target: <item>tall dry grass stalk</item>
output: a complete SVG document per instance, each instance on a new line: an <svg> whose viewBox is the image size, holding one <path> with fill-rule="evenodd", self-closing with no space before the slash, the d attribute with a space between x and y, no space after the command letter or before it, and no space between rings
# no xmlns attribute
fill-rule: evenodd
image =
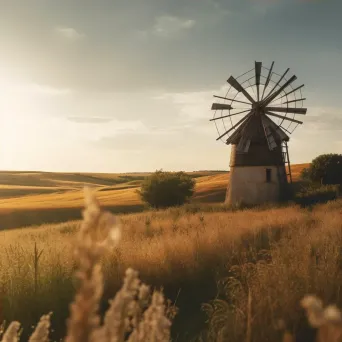
<svg viewBox="0 0 342 342"><path fill-rule="evenodd" d="M102 211L91 189L85 188L85 209L83 213L83 220L77 236L74 250L78 266L76 277L79 282L79 288L70 307L70 316L67 322L67 335L63 341L68 342L109 342L134 341L138 342L149 341L170 341L170 335L171 319L167 317L163 294L156 291L151 294L150 288L141 282L138 277L138 273L131 269L127 270L123 285L111 302L101 325L101 318L99 312L100 301L103 293L103 276L101 264L101 260L105 255L109 251L119 243L121 235L120 226L116 218L111 213ZM50 319L51 313L42 316L38 324L28 342L49 342ZM20 340L20 323L15 321L10 323L2 338L2 342L15 342Z"/></svg>
<svg viewBox="0 0 342 342"><path fill-rule="evenodd" d="M317 342L342 342L342 315L340 310L334 305L330 305L324 308L321 300L315 296L305 296L301 302L301 306L305 309L308 320L311 326L318 329L317 338Z"/></svg>
<svg viewBox="0 0 342 342"><path fill-rule="evenodd" d="M323 303L317 296L307 295L302 299L300 303L303 309L305 310L308 321L311 327L317 329L317 333L316 335L315 342L342 342L342 315L340 310L334 305L330 305L325 308L323 307ZM296 342L295 337L288 331L284 333L283 342Z"/></svg>

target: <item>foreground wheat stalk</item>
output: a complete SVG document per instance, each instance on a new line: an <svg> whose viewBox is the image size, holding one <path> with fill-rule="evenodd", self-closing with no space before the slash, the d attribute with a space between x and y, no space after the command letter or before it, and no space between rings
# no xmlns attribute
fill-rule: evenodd
<svg viewBox="0 0 342 342"><path fill-rule="evenodd" d="M301 300L300 304L304 309L309 323L313 328L317 328L316 342L342 342L342 316L341 312L335 305L331 305L324 308L321 300L315 296L307 295ZM283 338L283 342L295 342L295 338L288 332L286 332Z"/></svg>
<svg viewBox="0 0 342 342"><path fill-rule="evenodd" d="M103 325L100 324L99 304L103 293L103 275L100 260L112 247L119 243L121 234L120 226L115 216L108 212L102 211L92 191L86 187L85 192L85 209L83 213L83 220L76 239L75 248L75 256L78 263L78 270L75 275L79 282L79 288L70 307L70 315L67 321L67 335L63 341L68 342L96 342L147 341L162 342L170 340L171 321L166 315L166 311L163 294L155 291L151 294L149 287L140 282L137 272L131 269L127 270L122 287L111 302L105 315ZM50 317L52 313L42 316L28 342L49 342ZM20 322L11 322L2 337L2 342L19 342Z"/></svg>

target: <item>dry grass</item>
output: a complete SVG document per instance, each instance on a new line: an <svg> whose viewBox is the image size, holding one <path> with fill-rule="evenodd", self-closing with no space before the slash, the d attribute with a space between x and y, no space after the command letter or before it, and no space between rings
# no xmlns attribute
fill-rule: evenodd
<svg viewBox="0 0 342 342"><path fill-rule="evenodd" d="M83 196L82 189L84 185L90 185L94 187L99 191L97 196L105 206L119 206L141 204L141 202L135 191L140 185L141 180L148 174L79 174L57 173L29 172L0 172L0 197L7 197L0 199L1 210L19 209L23 208L32 210L59 208L63 207L68 208L81 208ZM229 173L204 172L190 173L196 178L195 201L206 202L213 202L211 198L214 193L224 193L228 185ZM298 179L300 171L309 164L292 165L294 180ZM12 198L7 198L11 195Z"/></svg>
<svg viewBox="0 0 342 342"><path fill-rule="evenodd" d="M342 201L338 200L307 211L296 206L277 208L258 208L233 212L220 205L192 206L166 210L125 215L121 217L122 237L119 245L95 262L101 261L104 272L103 300L98 302L100 315L109 308L107 301L120 289L126 269L132 268L138 271L142 280L157 288L163 287L166 296L176 302L180 310L174 321L171 335L178 341L280 341L283 337L279 322L286 331L284 341L314 341L315 331L319 342L341 341L341 323L336 308L324 310L323 305L308 306L303 302L309 318L318 312L319 322L316 327L310 328L300 303L307 294L316 294L328 305L334 303L342 307L341 287L342 281ZM0 317L10 321L17 320L23 323L23 338L28 337L32 331L32 326L42 317L42 326L46 328L51 317L42 316L52 310L50 335L56 340L67 333L66 321L69 303L73 300L79 281L73 277L78 266L73 252L75 239L80 231L80 221L70 221L62 224L26 228L0 232L0 294L3 300L0 309ZM34 215L34 208L40 206L48 211L50 207L78 211L82 203L82 194L78 188L66 193L37 195L20 198L28 215ZM108 207L116 201L138 206L138 202L128 202L133 198L131 193L137 185L133 179L125 183L97 187L97 195L101 204ZM212 199L227 186L227 173L197 177L196 192L197 200ZM293 175L299 174L301 166L293 167ZM41 199L30 204L29 197ZM9 331L16 331L18 326L13 325ZM206 315L201 310L202 303ZM208 317L208 325L203 323Z"/></svg>
<svg viewBox="0 0 342 342"><path fill-rule="evenodd" d="M136 192L147 173L117 174L92 174L33 172L0 172L0 229L16 228L30 225L57 222L80 219L80 211L82 207L82 189L84 185L93 186L97 191L97 195L103 206L117 213L122 213L142 211L144 206ZM197 179L193 203L219 203L224 201L229 177L229 173L203 171L188 173ZM294 181L298 180L300 170L309 164L292 165Z"/></svg>
<svg viewBox="0 0 342 342"><path fill-rule="evenodd" d="M133 341L139 342L148 341L169 341L171 322L168 318L163 294L157 291L153 292L150 305L149 303L150 289L138 279L138 273L131 269L127 270L123 285L111 302L101 325L101 318L99 313L100 303L103 292L103 274L100 260L120 239L121 231L116 218L108 212L103 212L93 194L89 193L85 195L86 207L83 214L83 220L78 231L74 245L75 260L77 264L76 276L79 282L79 286L73 302L70 306L70 316L67 322L67 333L64 341L69 342L116 342ZM32 334L29 338L29 342L49 342L51 312L46 315L42 315ZM12 321L6 330L1 332L3 342L18 342L21 334L19 321ZM35 277L35 294L37 290L37 279L38 263L43 251L38 251L35 243L34 255Z"/></svg>
<svg viewBox="0 0 342 342"><path fill-rule="evenodd" d="M275 326L277 318L286 320L290 330L297 330L302 318L297 305L306 293L316 293L326 301L341 304L340 289L342 274L340 269L342 238L342 201L337 201L308 211L295 207L246 210L234 212L205 212L191 213L181 208L164 211L122 216L122 239L120 245L104 258L105 297L109 298L119 289L125 270L130 267L139 271L142 279L154 286L163 286L170 298L175 299L178 293L179 319L175 321L175 333L181 329L186 329L193 334L203 325L203 317L194 313L200 311L200 304L215 297L215 279L230 277L221 283L219 297L223 301L210 304L206 307L210 318L209 326L217 332L228 330L230 341L241 341L246 330L245 316L249 290L252 297L252 308L251 333L254 341L276 340ZM63 331L67 305L71 301L74 290L73 272L76 266L73 251L73 240L79 230L79 221L62 224L0 232L1 289L4 297L3 314L7 320L21 320L26 330L45 312L54 311L52 322L56 329L57 338ZM35 280L35 261L40 251L38 274Z"/></svg>
<svg viewBox="0 0 342 342"><path fill-rule="evenodd" d="M0 172L0 229L5 229L49 222L60 222L71 220L80 219L80 212L83 198L82 189L84 185L92 186L98 191L97 196L103 205L112 211L121 213L142 211L144 206L136 192L147 173L117 174L90 174L31 172ZM217 172L208 172L204 171L189 173L199 181L202 176L208 180L200 183L198 197L196 194L196 200L203 202L222 201L222 196L214 198L210 189L211 177L215 179ZM225 183L218 191L223 195L227 184Z"/></svg>
<svg viewBox="0 0 342 342"><path fill-rule="evenodd" d="M83 203L83 195L81 186L90 184L82 182L82 178L79 176L79 182L72 182L70 176L68 182L72 184L73 188L60 187L61 176L68 177L62 174L55 181L58 186L54 187L39 186L7 185L0 186L0 193L11 190L14 194L22 190L25 194L32 190L32 196L13 196L13 198L0 199L0 204L2 209L18 209L22 208L29 209L34 209L59 208L64 207L68 208L73 207L81 208ZM102 184L93 183L92 185L98 190L97 196L105 206L114 206L112 205L128 206L136 204L142 204L135 190L140 186L140 180L125 180L118 184L113 183L110 187ZM228 174L219 175L203 176L198 177L197 181L196 198L197 192L199 197L203 197L206 193L217 189L225 191L228 181ZM108 174L106 179L117 180L120 176L113 174L111 179ZM52 192L53 188L55 193L47 194L43 192ZM45 184L46 179L42 178L42 183ZM33 194L39 192L40 189L43 194ZM53 178L48 178L51 183ZM21 180L16 180L19 184Z"/></svg>
<svg viewBox="0 0 342 342"><path fill-rule="evenodd" d="M205 306L210 318L209 336L216 338L219 336L229 338L230 341L241 341L245 334L246 324L246 309L248 305L248 293L251 293L253 299L252 312L252 333L254 341L277 341L280 337L275 328L279 319L285 320L287 327L301 337L300 341L314 341L308 337L313 333L305 325L303 314L298 304L303 296L309 293L317 294L327 303L337 303L341 307L342 261L342 203L339 201L318 207L312 212L303 212L299 215L294 216L295 221L287 228L285 234L271 244L270 248L263 250L255 251L243 261L230 265L228 276L222 281L218 299ZM255 244L247 243L245 253L249 250L255 250ZM245 255L241 250L240 255ZM322 339L319 341L330 341Z"/></svg>
<svg viewBox="0 0 342 342"><path fill-rule="evenodd" d="M301 164L297 164L291 165L291 169L292 177L294 181L298 181L300 177L300 175L303 169L309 167L310 165L310 163L303 163Z"/></svg>

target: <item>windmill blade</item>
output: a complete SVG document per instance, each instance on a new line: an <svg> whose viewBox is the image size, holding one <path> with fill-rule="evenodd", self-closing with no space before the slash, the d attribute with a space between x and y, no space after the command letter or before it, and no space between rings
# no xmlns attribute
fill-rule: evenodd
<svg viewBox="0 0 342 342"><path fill-rule="evenodd" d="M262 95L261 100L263 99L265 90L267 87L271 78L271 76L274 64L274 61L273 61L269 70L269 71L264 87Z"/></svg>
<svg viewBox="0 0 342 342"><path fill-rule="evenodd" d="M302 85L301 85L287 93L286 93L279 98L280 99L291 94L300 89L305 86L304 85L303 83Z"/></svg>
<svg viewBox="0 0 342 342"><path fill-rule="evenodd" d="M289 137L283 130L280 126L279 126L271 119L266 115L263 115L262 119L266 121L271 128L276 132L278 136L281 141L289 141Z"/></svg>
<svg viewBox="0 0 342 342"><path fill-rule="evenodd" d="M265 119L265 116L261 116L261 120L262 124L265 134L266 139L268 144L268 146L271 151L277 147L277 144L270 128L269 121L268 123Z"/></svg>
<svg viewBox="0 0 342 342"><path fill-rule="evenodd" d="M235 139L237 139L239 135L241 136L244 131L246 126L247 126L249 121L251 120L252 116L249 116L247 120L245 120L231 136L226 140L226 144L228 145L232 143Z"/></svg>
<svg viewBox="0 0 342 342"><path fill-rule="evenodd" d="M305 101L307 99L305 98L299 98L301 99L297 99L289 101L284 102L284 104L288 104L301 101Z"/></svg>
<svg viewBox="0 0 342 342"><path fill-rule="evenodd" d="M218 98L231 101L245 104L250 105L250 103L248 102L243 101L234 99L232 99L225 97L214 95L215 98Z"/></svg>
<svg viewBox="0 0 342 342"><path fill-rule="evenodd" d="M251 103L255 103L254 99L251 96L242 86L233 76L230 76L228 80L227 81L229 84L239 92L241 92Z"/></svg>
<svg viewBox="0 0 342 342"><path fill-rule="evenodd" d="M242 123L235 133L231 136L232 139L227 139L226 145L227 144L229 140L230 140L232 144L236 139L239 139L236 148L236 152L239 153L246 153L248 152L251 141L251 139L248 133L246 130L248 127L249 123L252 118L252 116Z"/></svg>
<svg viewBox="0 0 342 342"><path fill-rule="evenodd" d="M211 109L212 110L228 110L232 109L232 106L228 104L213 103Z"/></svg>
<svg viewBox="0 0 342 342"><path fill-rule="evenodd" d="M262 62L255 62L255 75L257 90L257 101L259 101L260 97L259 91L260 79L262 64Z"/></svg>
<svg viewBox="0 0 342 342"><path fill-rule="evenodd" d="M303 122L298 120L292 119L285 116L283 116L267 111L266 114L272 116L283 119L284 120L286 120L297 123L298 124L302 124Z"/></svg>
<svg viewBox="0 0 342 342"><path fill-rule="evenodd" d="M236 148L236 152L239 153L246 153L248 152L251 141L250 139L249 139L244 135L243 134Z"/></svg>
<svg viewBox="0 0 342 342"><path fill-rule="evenodd" d="M214 118L209 120L210 121L214 121L216 120L225 118L241 114L247 112L251 111L250 110L249 108L248 110L246 110L236 113L226 115L219 117Z"/></svg>
<svg viewBox="0 0 342 342"><path fill-rule="evenodd" d="M273 92L278 86L283 79L286 75L290 69L288 68L280 78L278 81L270 91L266 97L264 101L268 101L266 100L271 96Z"/></svg>
<svg viewBox="0 0 342 342"><path fill-rule="evenodd" d="M249 114L248 114L240 120L228 130L216 139L217 140L221 139L222 137L226 135L238 126L244 121L248 118L249 118L252 112L251 110Z"/></svg>
<svg viewBox="0 0 342 342"><path fill-rule="evenodd" d="M263 105L266 106L270 103L285 89L293 82L298 78L294 75L282 86L275 92L274 93L269 95L263 102Z"/></svg>
<svg viewBox="0 0 342 342"><path fill-rule="evenodd" d="M301 114L305 115L307 112L307 108L302 108L278 107L266 107L265 110L268 111L272 111L286 113Z"/></svg>

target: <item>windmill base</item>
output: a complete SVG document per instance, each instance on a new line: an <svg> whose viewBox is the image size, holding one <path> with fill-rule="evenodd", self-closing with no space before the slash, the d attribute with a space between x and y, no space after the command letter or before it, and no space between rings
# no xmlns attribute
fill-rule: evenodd
<svg viewBox="0 0 342 342"><path fill-rule="evenodd" d="M235 166L230 168L230 181L227 190L225 202L230 205L238 205L243 204L254 205L272 202L277 202L281 200L287 186L287 181L285 169L285 166Z"/></svg>

